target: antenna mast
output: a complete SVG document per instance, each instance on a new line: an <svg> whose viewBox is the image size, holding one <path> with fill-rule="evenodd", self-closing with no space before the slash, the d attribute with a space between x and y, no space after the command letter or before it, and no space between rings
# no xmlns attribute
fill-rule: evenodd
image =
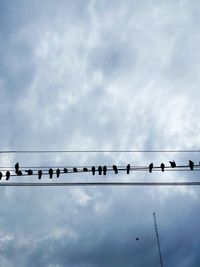
<svg viewBox="0 0 200 267"><path fill-rule="evenodd" d="M163 267L163 263L162 258L160 244L159 237L157 225L155 212L153 212L153 216L154 220L155 231L157 239L158 248L160 261L160 266Z"/></svg>

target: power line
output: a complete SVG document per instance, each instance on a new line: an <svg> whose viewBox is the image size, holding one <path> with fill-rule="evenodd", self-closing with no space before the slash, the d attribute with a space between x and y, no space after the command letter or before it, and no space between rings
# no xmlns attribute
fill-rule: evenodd
<svg viewBox="0 0 200 267"><path fill-rule="evenodd" d="M195 150L191 149L189 150L1 150L0 153L3 154L15 154L19 153L20 154L43 153L200 153L200 149Z"/></svg>
<svg viewBox="0 0 200 267"><path fill-rule="evenodd" d="M157 239L158 248L160 261L161 267L163 267L163 262L162 257L160 244L158 230L157 225L155 212L153 213L154 223L155 231Z"/></svg>
<svg viewBox="0 0 200 267"><path fill-rule="evenodd" d="M122 186L200 186L200 182L68 182L62 183L42 182L31 182L33 183L21 182L16 183L10 182L2 182L4 183L0 183L0 187L3 186L43 186L41 187L48 186L66 186L70 187L77 186Z"/></svg>

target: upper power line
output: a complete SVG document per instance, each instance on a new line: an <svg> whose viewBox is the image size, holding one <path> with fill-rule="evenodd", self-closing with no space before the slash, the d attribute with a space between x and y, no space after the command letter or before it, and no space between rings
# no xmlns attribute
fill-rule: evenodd
<svg viewBox="0 0 200 267"><path fill-rule="evenodd" d="M196 150L191 149L189 150L0 150L0 153L3 154L17 154L17 153L21 154L42 153L200 153L200 149L196 149Z"/></svg>

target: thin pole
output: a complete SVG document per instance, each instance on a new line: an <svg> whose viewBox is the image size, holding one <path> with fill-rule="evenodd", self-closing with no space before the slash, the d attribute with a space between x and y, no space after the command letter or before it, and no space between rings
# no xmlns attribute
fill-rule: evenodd
<svg viewBox="0 0 200 267"><path fill-rule="evenodd" d="M160 263L161 267L163 267L163 264L161 251L159 237L157 225L155 211L153 214L154 221L155 231L157 239L158 249L159 253Z"/></svg>

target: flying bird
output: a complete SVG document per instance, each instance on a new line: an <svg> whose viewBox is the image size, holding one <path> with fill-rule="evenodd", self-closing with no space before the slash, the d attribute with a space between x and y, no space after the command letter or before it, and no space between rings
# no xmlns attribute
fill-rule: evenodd
<svg viewBox="0 0 200 267"><path fill-rule="evenodd" d="M33 172L30 168L29 170L25 170L25 173L26 171L28 175L33 175Z"/></svg>
<svg viewBox="0 0 200 267"><path fill-rule="evenodd" d="M9 180L10 176L10 172L8 170L6 173L6 180Z"/></svg>
<svg viewBox="0 0 200 267"><path fill-rule="evenodd" d="M99 175L102 175L102 166L99 166L98 169Z"/></svg>
<svg viewBox="0 0 200 267"><path fill-rule="evenodd" d="M15 174L16 172L16 175L19 170L19 163L18 161L15 165Z"/></svg>
<svg viewBox="0 0 200 267"><path fill-rule="evenodd" d="M103 175L106 175L107 169L107 167L105 166L103 166Z"/></svg>
<svg viewBox="0 0 200 267"><path fill-rule="evenodd" d="M193 170L194 164L194 162L190 160L189 161L189 166L191 170Z"/></svg>
<svg viewBox="0 0 200 267"><path fill-rule="evenodd" d="M176 166L176 164L174 160L173 161L169 161L170 164L172 168L175 168Z"/></svg>
<svg viewBox="0 0 200 267"><path fill-rule="evenodd" d="M39 170L38 173L38 179L41 179L42 175L42 170Z"/></svg>
<svg viewBox="0 0 200 267"><path fill-rule="evenodd" d="M53 169L51 167L49 170L49 174L50 180L53 176Z"/></svg>
<svg viewBox="0 0 200 267"><path fill-rule="evenodd" d="M116 175L118 173L118 169L116 165L113 165L113 169Z"/></svg>
<svg viewBox="0 0 200 267"><path fill-rule="evenodd" d="M139 241L139 238L137 236L136 241Z"/></svg>
<svg viewBox="0 0 200 267"><path fill-rule="evenodd" d="M152 173L153 165L153 163L150 163L149 166L149 173Z"/></svg>
<svg viewBox="0 0 200 267"><path fill-rule="evenodd" d="M130 172L130 164L128 164L126 170L128 175Z"/></svg>
<svg viewBox="0 0 200 267"><path fill-rule="evenodd" d="M160 167L161 167L162 172L164 172L165 165L163 164L165 163L161 163Z"/></svg>
<svg viewBox="0 0 200 267"><path fill-rule="evenodd" d="M56 171L57 179L60 175L60 170L59 167Z"/></svg>
<svg viewBox="0 0 200 267"><path fill-rule="evenodd" d="M92 170L91 168L92 172L92 175L95 175L95 166L92 166Z"/></svg>

